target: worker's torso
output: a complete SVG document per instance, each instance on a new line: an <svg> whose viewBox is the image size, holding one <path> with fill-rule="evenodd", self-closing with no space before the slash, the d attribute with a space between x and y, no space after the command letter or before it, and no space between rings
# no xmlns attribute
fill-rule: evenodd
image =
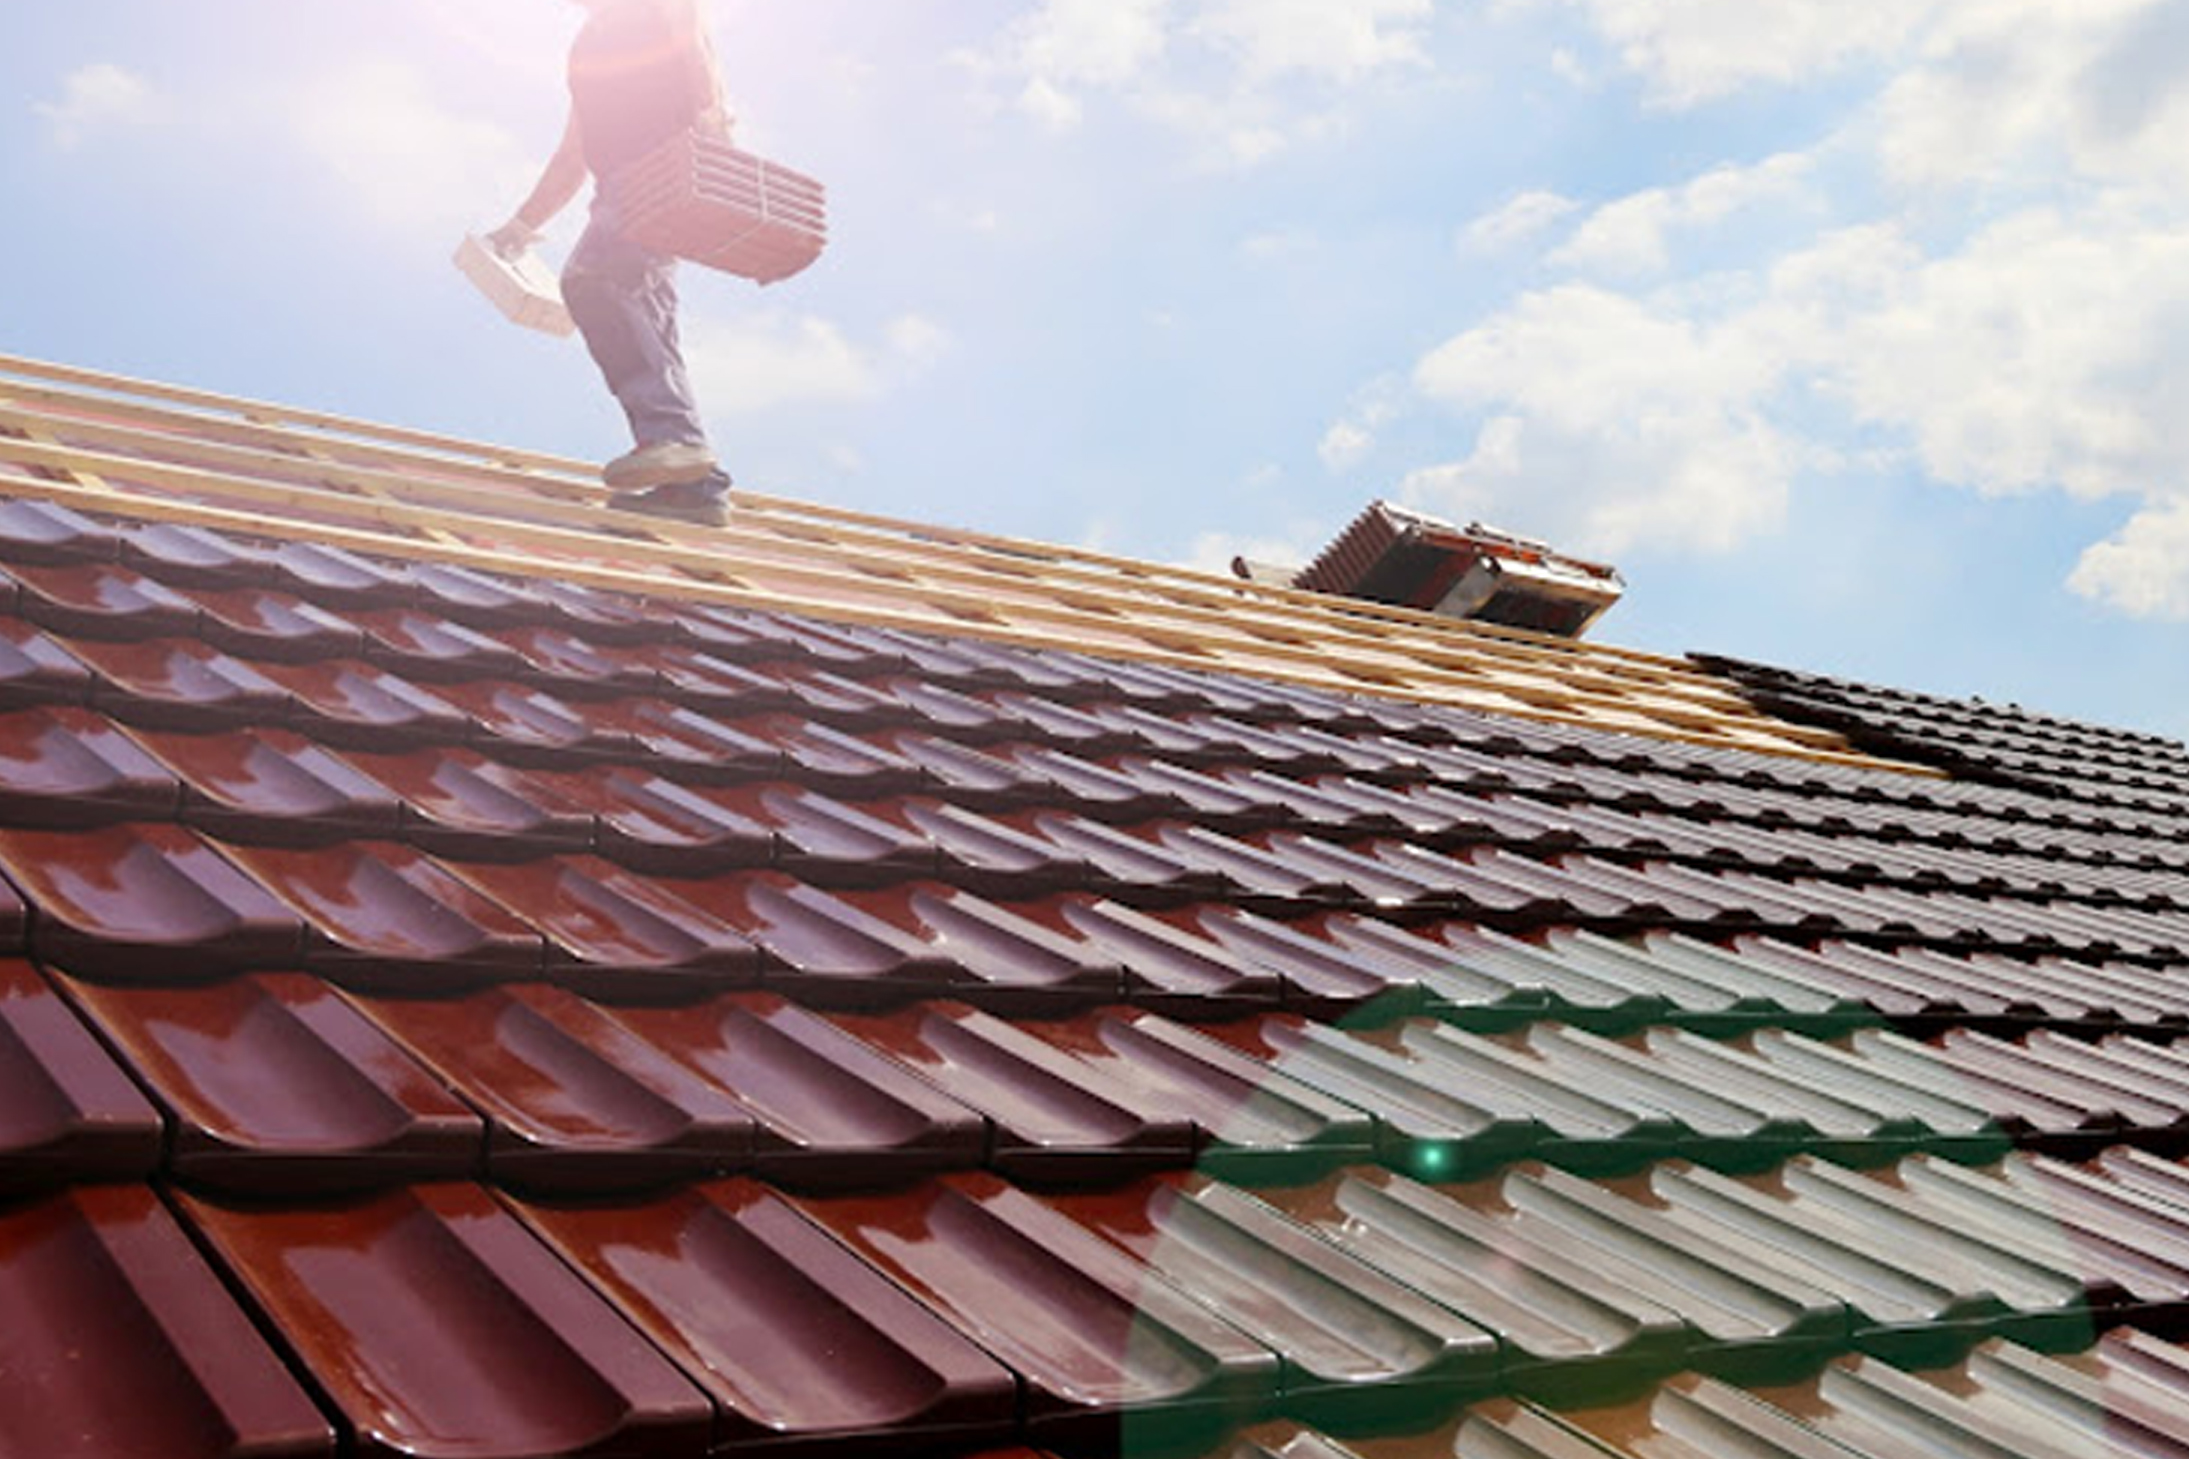
<svg viewBox="0 0 2189 1459"><path fill-rule="evenodd" d="M709 61L674 25L665 7L654 0L625 0L591 16L571 49L569 82L588 166L596 178L606 178L690 126L710 104Z"/></svg>

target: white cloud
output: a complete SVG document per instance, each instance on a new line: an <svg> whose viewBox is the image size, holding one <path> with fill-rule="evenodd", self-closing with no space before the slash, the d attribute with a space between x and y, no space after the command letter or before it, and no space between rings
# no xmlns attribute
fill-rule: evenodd
<svg viewBox="0 0 2189 1459"><path fill-rule="evenodd" d="M1586 13L1661 103L1694 106L1742 87L1795 82L1805 66L1873 64L1870 93L1809 150L1726 167L1605 202L1546 256L1569 277L1516 299L1421 358L1412 378L1419 397L1474 422L1471 452L1416 469L1406 489L1426 509L1498 519L1605 553L1648 542L1691 551L1725 550L1780 524L1793 491L1830 489L1839 471L1893 470L1988 496L2047 493L2134 503L2127 525L2085 552L2068 586L2121 613L2189 617L2189 222L2189 9L2176 0L1782 0L1560 0ZM1558 220L1560 194L1539 188L1472 225L1466 238L1524 238ZM1772 46L1751 44L1766 18L1776 31Z"/></svg>
<svg viewBox="0 0 2189 1459"><path fill-rule="evenodd" d="M1019 97L1019 108L1043 127L1055 131L1075 129L1084 118L1084 106L1075 96L1064 91L1046 77L1037 76L1028 80Z"/></svg>
<svg viewBox="0 0 2189 1459"><path fill-rule="evenodd" d="M886 336L892 355L909 365L925 369L937 363L950 352L954 340L944 327L920 314L906 314L890 322L886 329Z"/></svg>
<svg viewBox="0 0 2189 1459"><path fill-rule="evenodd" d="M1946 7L1918 62L1885 89L1877 111L1887 176L1910 191L1981 184L2028 188L2032 178L2053 182L2063 167L2072 177L2121 185L2166 187L2178 197L2189 184L2189 161L2179 140L2189 119L2189 31L2178 0L2077 0L2071 6L2028 0L1960 0Z"/></svg>
<svg viewBox="0 0 2189 1459"><path fill-rule="evenodd" d="M1404 411L1406 383L1398 377L1385 377L1374 381L1357 393L1345 416L1326 431L1318 450L1326 469L1337 475L1349 472L1366 461L1377 449L1382 432Z"/></svg>
<svg viewBox="0 0 2189 1459"><path fill-rule="evenodd" d="M1759 84L1802 84L1857 58L1891 53L1909 40L1936 10L1958 3L1989 3L1985 0L1554 0L1582 11L1617 52L1624 67L1643 77L1656 104L1689 107Z"/></svg>
<svg viewBox="0 0 2189 1459"><path fill-rule="evenodd" d="M1712 325L1685 316L1669 304L1645 302L1588 285L1571 284L1526 296L1505 314L1448 342L1423 360L1414 375L1418 389L1433 401L1491 412L1470 458L1414 474L1407 485L1414 501L1442 515L1488 515L1522 530L1550 532L1579 551L1615 554L1642 545L1723 551L1780 522L1805 448L1768 418L1783 368L1738 320Z"/></svg>
<svg viewBox="0 0 2189 1459"><path fill-rule="evenodd" d="M162 99L149 82L137 74L113 63L96 63L79 68L63 79L60 100L33 104L33 111L45 121L51 142L66 151L79 148L96 135L112 128L137 126L157 121L163 112Z"/></svg>
<svg viewBox="0 0 2189 1459"><path fill-rule="evenodd" d="M2133 617L2189 621L2189 498L2176 497L2161 500L2148 510L2138 513L2113 537L2085 550L2068 584L2078 594Z"/></svg>
<svg viewBox="0 0 2189 1459"><path fill-rule="evenodd" d="M1097 99L1111 100L1189 140L1189 157L1207 166L1252 167L1305 140L1343 133L1346 123L1332 98L1397 67L1428 71L1427 26L1434 17L1436 0L1043 0L1035 9L1004 28L990 45L964 57L975 75L1000 85L1014 107L1054 132L1079 128Z"/></svg>
<svg viewBox="0 0 2189 1459"><path fill-rule="evenodd" d="M710 414L739 417L802 404L869 401L932 367L950 350L950 336L939 324L912 314L884 324L879 342L861 345L835 322L815 316L768 310L722 319L700 313L685 319L684 349L697 394Z"/></svg>
<svg viewBox="0 0 2189 1459"><path fill-rule="evenodd" d="M1551 257L1551 263L1624 274L1658 272L1670 264L1670 246L1676 233L1706 229L1744 210L1799 198L1812 165L1811 157L1786 152L1751 166L1723 165L1679 187L1646 189L1597 209Z"/></svg>
<svg viewBox="0 0 2189 1459"><path fill-rule="evenodd" d="M1156 64L1168 43L1167 18L1173 0L1045 0L1036 11L1012 24L984 63L1018 75L1023 83L1017 100L1021 109L1049 128L1066 129L1077 125L1085 112L1079 94L1083 88L1129 87Z"/></svg>
<svg viewBox="0 0 2189 1459"><path fill-rule="evenodd" d="M1463 250L1471 252L1493 252L1531 241L1573 213L1581 204L1552 190L1536 189L1519 193L1495 210L1474 220L1463 229L1460 242Z"/></svg>
<svg viewBox="0 0 2189 1459"><path fill-rule="evenodd" d="M1862 309L1834 324L1821 309L1812 339L1823 381L1864 421L1889 427L1913 442L1929 475L1993 495L2056 488L2086 498L2138 492L2189 476L2189 438L2179 406L2189 395L2189 217L2163 227L2097 208L2069 217L2047 210L2026 212L1983 231L1947 257L1917 259L1869 290Z"/></svg>
<svg viewBox="0 0 2189 1459"><path fill-rule="evenodd" d="M1358 465L1371 454L1376 443L1376 437L1368 427L1359 421L1341 420L1330 427L1321 441L1318 453L1326 468L1335 473L1343 473Z"/></svg>
<svg viewBox="0 0 2189 1459"><path fill-rule="evenodd" d="M1236 55L1249 75L1265 77L1300 71L1350 82L1391 65L1422 66L1428 63L1421 29L1434 13L1434 0L1205 0L1194 29Z"/></svg>
<svg viewBox="0 0 2189 1459"><path fill-rule="evenodd" d="M1165 51L1172 0L1045 0L1038 10L1013 29L1020 62L1033 74L1068 83L1112 86L1129 82L1149 69Z"/></svg>

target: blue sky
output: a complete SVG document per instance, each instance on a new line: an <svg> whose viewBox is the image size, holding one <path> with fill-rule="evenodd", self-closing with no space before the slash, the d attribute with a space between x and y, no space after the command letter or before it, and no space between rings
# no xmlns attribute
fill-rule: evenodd
<svg viewBox="0 0 2189 1459"><path fill-rule="evenodd" d="M1706 650L2189 735L2189 118L2189 5L2155 0L716 0L712 16L744 142L831 185L833 246L809 274L769 290L687 269L687 339L717 445L750 488L1183 563L1309 556L1374 497L1533 534L1618 563L1631 589L1596 637L1661 652ZM460 234L506 218L557 135L574 5L548 0L79 0L10 17L0 55L0 163L12 214L1 239L0 350L598 459L627 443L580 347L502 325L448 263Z"/></svg>

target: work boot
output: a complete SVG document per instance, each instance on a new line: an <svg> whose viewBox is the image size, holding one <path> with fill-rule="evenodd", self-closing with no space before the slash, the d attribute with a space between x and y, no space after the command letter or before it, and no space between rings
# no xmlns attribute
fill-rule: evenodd
<svg viewBox="0 0 2189 1459"><path fill-rule="evenodd" d="M608 463L601 472L605 484L616 492L633 492L674 483L695 481L717 471L719 462L705 445L693 442L663 442L638 448Z"/></svg>
<svg viewBox="0 0 2189 1459"><path fill-rule="evenodd" d="M620 492L610 497L608 505L617 510L706 526L724 526L729 520L729 477L716 469L697 479L665 483L637 491Z"/></svg>

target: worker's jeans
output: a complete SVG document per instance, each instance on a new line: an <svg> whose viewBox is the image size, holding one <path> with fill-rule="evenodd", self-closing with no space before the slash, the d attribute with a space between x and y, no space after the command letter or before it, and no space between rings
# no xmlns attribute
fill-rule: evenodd
<svg viewBox="0 0 2189 1459"><path fill-rule="evenodd" d="M628 418L636 444L641 447L671 442L704 444L706 439L680 347L674 259L638 245L621 234L610 209L596 201L587 227L566 264L562 278L564 300L608 386Z"/></svg>

